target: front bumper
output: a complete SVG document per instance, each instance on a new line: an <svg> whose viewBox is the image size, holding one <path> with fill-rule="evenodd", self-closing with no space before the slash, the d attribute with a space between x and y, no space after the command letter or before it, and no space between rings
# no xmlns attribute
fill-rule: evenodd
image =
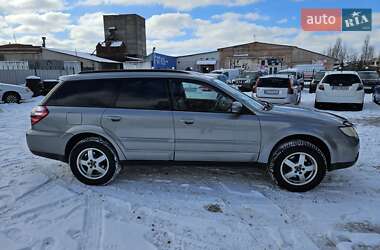
<svg viewBox="0 0 380 250"><path fill-rule="evenodd" d="M341 162L330 164L328 167L328 171L332 171L340 169L348 168L353 166L357 161L359 157L359 153L357 153L357 155L354 161L348 162Z"/></svg>
<svg viewBox="0 0 380 250"><path fill-rule="evenodd" d="M31 92L22 93L20 94L21 100L28 100L32 98L33 96L33 92L29 91Z"/></svg>

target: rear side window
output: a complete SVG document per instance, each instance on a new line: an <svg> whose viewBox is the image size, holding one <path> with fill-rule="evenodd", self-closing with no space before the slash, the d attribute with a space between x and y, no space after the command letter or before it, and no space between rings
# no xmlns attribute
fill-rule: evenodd
<svg viewBox="0 0 380 250"><path fill-rule="evenodd" d="M113 105L117 91L119 79L98 79L96 80L89 80L71 81L65 82L60 86L52 94L48 99L45 104L49 106L57 106L80 107L110 107Z"/></svg>
<svg viewBox="0 0 380 250"><path fill-rule="evenodd" d="M332 75L328 75L324 78L323 83L326 83L334 86L335 85L349 86L356 83L360 83L361 82L358 76L354 74L330 74Z"/></svg>
<svg viewBox="0 0 380 250"><path fill-rule="evenodd" d="M289 86L289 82L290 80L286 78L272 77L268 78L260 78L258 83L257 87L262 87L279 88L288 88Z"/></svg>
<svg viewBox="0 0 380 250"><path fill-rule="evenodd" d="M119 93L120 93L116 101L115 106L117 108L137 109L158 110L170 110L171 107L170 102L167 85L165 79L158 79L143 78L139 79L127 79L123 80Z"/></svg>

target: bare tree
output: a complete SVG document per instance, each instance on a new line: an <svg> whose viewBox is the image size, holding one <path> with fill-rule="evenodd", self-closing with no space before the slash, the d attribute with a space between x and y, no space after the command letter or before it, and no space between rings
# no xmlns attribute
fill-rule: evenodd
<svg viewBox="0 0 380 250"><path fill-rule="evenodd" d="M333 46L328 48L326 53L327 55L338 59L338 60L342 62L346 60L347 58L348 49L347 48L344 44L341 38L337 38L337 39L334 45Z"/></svg>
<svg viewBox="0 0 380 250"><path fill-rule="evenodd" d="M371 61L374 58L375 50L374 46L370 45L370 35L367 35L364 41L362 48L361 54L361 58L362 63L366 63Z"/></svg>

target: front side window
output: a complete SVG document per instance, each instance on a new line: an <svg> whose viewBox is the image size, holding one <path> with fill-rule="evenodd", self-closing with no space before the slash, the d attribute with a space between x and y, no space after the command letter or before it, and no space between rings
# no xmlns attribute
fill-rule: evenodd
<svg viewBox="0 0 380 250"><path fill-rule="evenodd" d="M173 80L171 84L172 93L173 93L174 106L175 110L181 111L198 112L228 113L231 112L231 107L234 100L227 95L205 83L196 81L186 80Z"/></svg>
<svg viewBox="0 0 380 250"><path fill-rule="evenodd" d="M115 108L139 109L156 110L170 110L170 101L167 88L165 79L158 79L143 78L139 79L124 79L121 85L118 97L115 104Z"/></svg>

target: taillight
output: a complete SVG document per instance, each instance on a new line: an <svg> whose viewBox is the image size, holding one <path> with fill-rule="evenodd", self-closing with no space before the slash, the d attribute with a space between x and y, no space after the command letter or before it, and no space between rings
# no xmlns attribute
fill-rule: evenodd
<svg viewBox="0 0 380 250"><path fill-rule="evenodd" d="M258 86L260 79L257 79L256 84L253 86L252 91L254 93L256 93L256 89Z"/></svg>
<svg viewBox="0 0 380 250"><path fill-rule="evenodd" d="M288 94L293 94L294 93L294 89L293 91L291 80L289 78L288 92Z"/></svg>
<svg viewBox="0 0 380 250"><path fill-rule="evenodd" d="M31 112L31 124L34 125L41 121L44 118L49 114L49 112L46 106L37 106L33 108Z"/></svg>
<svg viewBox="0 0 380 250"><path fill-rule="evenodd" d="M319 90L324 90L324 85L322 84L321 83L318 87Z"/></svg>
<svg viewBox="0 0 380 250"><path fill-rule="evenodd" d="M364 85L360 84L357 89L357 91L363 90L363 86Z"/></svg>

